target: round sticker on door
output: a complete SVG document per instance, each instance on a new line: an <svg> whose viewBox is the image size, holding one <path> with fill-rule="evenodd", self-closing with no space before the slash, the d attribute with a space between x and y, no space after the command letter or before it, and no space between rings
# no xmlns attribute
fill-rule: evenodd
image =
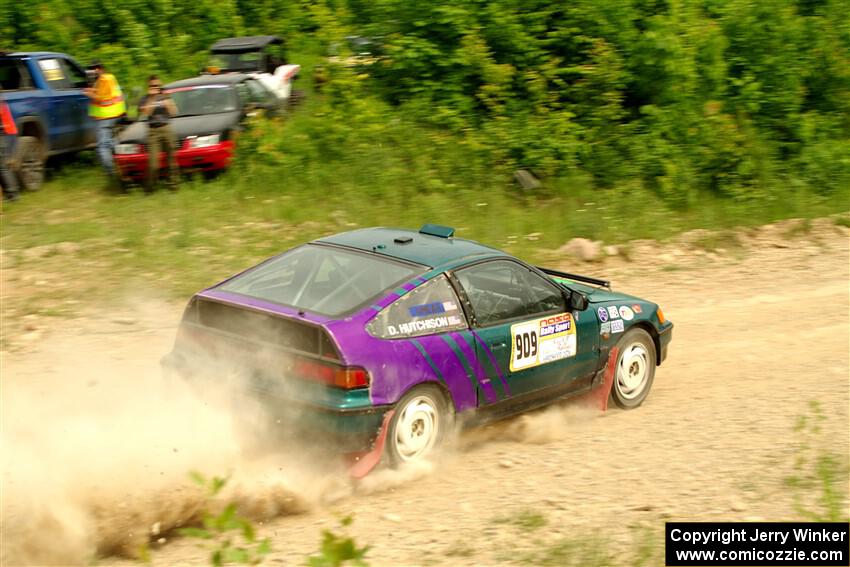
<svg viewBox="0 0 850 567"><path fill-rule="evenodd" d="M629 321L634 318L634 313L632 309L627 306L621 306L619 309L619 313L622 319Z"/></svg>
<svg viewBox="0 0 850 567"><path fill-rule="evenodd" d="M597 311L599 320L604 323L608 321L608 313L605 307L599 307Z"/></svg>

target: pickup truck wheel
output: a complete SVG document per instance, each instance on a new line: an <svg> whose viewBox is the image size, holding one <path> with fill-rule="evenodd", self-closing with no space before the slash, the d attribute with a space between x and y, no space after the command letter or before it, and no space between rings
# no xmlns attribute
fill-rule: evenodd
<svg viewBox="0 0 850 567"><path fill-rule="evenodd" d="M18 139L17 144L16 161L18 169L18 174L22 187L27 190L32 191L38 190L43 183L45 175L45 165L46 157L42 143L37 138L30 136L23 136Z"/></svg>

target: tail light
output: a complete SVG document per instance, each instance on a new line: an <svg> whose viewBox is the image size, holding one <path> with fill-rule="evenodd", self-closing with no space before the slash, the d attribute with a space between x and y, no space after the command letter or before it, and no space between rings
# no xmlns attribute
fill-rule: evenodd
<svg viewBox="0 0 850 567"><path fill-rule="evenodd" d="M369 387L370 377L367 371L360 367L335 366L316 361L304 359L298 359L292 369L296 375L303 378L343 389L351 389Z"/></svg>
<svg viewBox="0 0 850 567"><path fill-rule="evenodd" d="M2 126L2 132L8 135L16 135L18 132L17 127L8 105L4 102L0 101L0 126Z"/></svg>

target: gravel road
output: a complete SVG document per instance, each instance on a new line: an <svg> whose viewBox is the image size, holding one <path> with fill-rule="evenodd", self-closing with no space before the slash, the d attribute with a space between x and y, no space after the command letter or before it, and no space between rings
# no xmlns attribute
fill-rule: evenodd
<svg viewBox="0 0 850 567"><path fill-rule="evenodd" d="M317 550L323 528L334 529L342 516L355 518L348 531L369 548L367 558L374 565L481 565L553 561L559 549L584 554L593 541L625 565L640 543L658 544L664 520L790 520L801 517L794 502L818 511L815 488L790 489L785 479L794 473L799 451L836 453L843 464L837 486L847 514L848 458L850 451L850 272L847 228L821 221L811 232L786 240L775 227L744 234L742 249L698 254L683 245L664 249L651 269L641 270L641 246L635 246L633 262L581 269L611 276L615 288L657 301L676 326L668 360L659 370L650 396L639 410L600 413L571 403L464 433L441 459L416 469L378 473L359 486L315 475L286 473L299 460L291 453L267 459L260 477L234 476L236 494L255 511L284 515L264 520L259 531L274 541L268 564L303 564L304 557ZM193 413L188 429L183 421L192 410L174 394L143 385L151 364L168 348L180 306L147 303L124 314L65 321L46 332L47 339L3 356L3 444L4 520L4 565L19 562L82 562L93 550L133 552L144 533L197 511L197 493L166 484L190 468L232 467L239 456L217 418ZM152 565L205 564L207 558L194 541L164 533L165 542L152 544ZM794 428L800 416L822 414L821 433L807 436ZM140 565L135 559L110 556L100 564ZM49 499L30 480L49 476ZM275 485L270 471L281 471L287 482ZM657 547L646 562L657 562Z"/></svg>

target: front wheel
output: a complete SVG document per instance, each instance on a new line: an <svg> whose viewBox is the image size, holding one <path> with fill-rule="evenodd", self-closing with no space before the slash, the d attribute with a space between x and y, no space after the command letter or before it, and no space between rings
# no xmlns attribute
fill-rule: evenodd
<svg viewBox="0 0 850 567"><path fill-rule="evenodd" d="M422 460L431 455L447 436L452 423L452 413L447 398L438 387L431 385L421 385L414 388L402 397L390 422L386 442L387 453L391 464L395 465Z"/></svg>
<svg viewBox="0 0 850 567"><path fill-rule="evenodd" d="M624 409L632 409L638 407L645 400L653 383L656 366L656 350L653 340L647 332L639 328L633 328L626 333L618 343L619 351L615 371L614 381L611 392L611 397L617 406Z"/></svg>

